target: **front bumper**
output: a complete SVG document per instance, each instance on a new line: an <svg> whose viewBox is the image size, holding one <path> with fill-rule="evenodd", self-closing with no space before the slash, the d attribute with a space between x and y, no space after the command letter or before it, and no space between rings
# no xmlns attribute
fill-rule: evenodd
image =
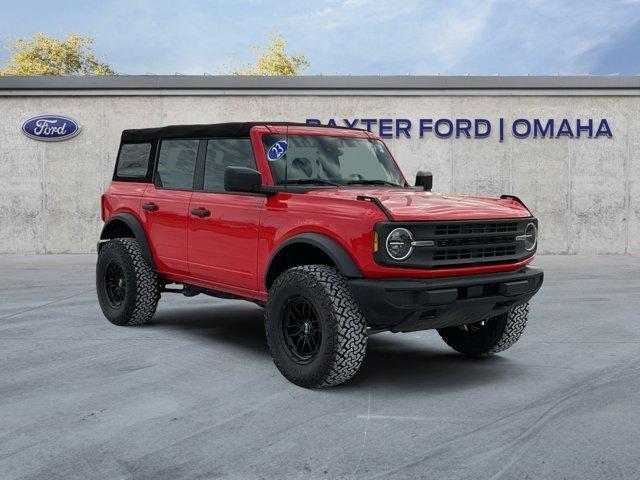
<svg viewBox="0 0 640 480"><path fill-rule="evenodd" d="M540 288L543 282L543 273L540 268L528 266L516 271L482 275L414 280L349 279L348 283L356 301L368 322L369 326L375 329L388 329L395 332L404 332L456 326L479 321L505 312L514 306L527 302Z"/></svg>

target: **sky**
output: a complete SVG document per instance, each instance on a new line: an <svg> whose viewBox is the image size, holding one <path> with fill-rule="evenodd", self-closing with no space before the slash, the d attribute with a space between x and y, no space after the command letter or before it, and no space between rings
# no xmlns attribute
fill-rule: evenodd
<svg viewBox="0 0 640 480"><path fill-rule="evenodd" d="M531 0L442 1L414 0L300 0L296 1L238 0L101 0L30 1L0 0L0 35L5 45L9 39L41 32L55 36L76 33L93 37L95 52L122 74L222 74L230 65L241 66L254 58L250 47L265 44L272 32L279 32L286 39L288 53L303 53L312 65L303 73L313 75L351 74L356 75L459 75L640 74L640 0L559 1ZM0 50L0 65L10 57L6 50Z"/></svg>

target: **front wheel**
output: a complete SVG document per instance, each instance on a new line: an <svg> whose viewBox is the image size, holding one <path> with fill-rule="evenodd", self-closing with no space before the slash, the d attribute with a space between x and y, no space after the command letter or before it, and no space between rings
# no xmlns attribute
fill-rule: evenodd
<svg viewBox="0 0 640 480"><path fill-rule="evenodd" d="M265 311L265 326L267 341L274 363L283 375L295 385L312 388L333 386L347 381L356 374L364 359L367 341L366 322L353 298L344 278L335 268L322 265L307 265L290 269L279 276L271 287Z"/></svg>
<svg viewBox="0 0 640 480"><path fill-rule="evenodd" d="M483 356L495 354L508 349L519 340L526 326L528 318L529 305L526 303L512 308L507 312L485 320L465 325L438 329L438 332L447 345L464 355L473 356Z"/></svg>

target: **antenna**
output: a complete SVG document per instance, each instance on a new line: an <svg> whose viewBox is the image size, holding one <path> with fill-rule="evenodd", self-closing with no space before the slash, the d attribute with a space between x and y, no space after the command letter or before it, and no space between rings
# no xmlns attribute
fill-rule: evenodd
<svg viewBox="0 0 640 480"><path fill-rule="evenodd" d="M288 167L288 154L287 156L288 148L288 125L286 125L285 142L287 150L286 150L284 154L285 166L284 184L285 190L286 192L288 189L287 185Z"/></svg>

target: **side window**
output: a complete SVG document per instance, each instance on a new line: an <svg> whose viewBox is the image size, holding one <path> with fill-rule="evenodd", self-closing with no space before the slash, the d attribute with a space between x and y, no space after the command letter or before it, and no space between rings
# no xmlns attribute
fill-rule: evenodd
<svg viewBox="0 0 640 480"><path fill-rule="evenodd" d="M208 140L206 155L204 174L204 191L213 192L224 192L224 171L227 166L238 166L256 169L256 164L253 155L250 140L242 138L237 139L212 139Z"/></svg>
<svg viewBox="0 0 640 480"><path fill-rule="evenodd" d="M187 190L193 188L194 176L199 140L164 140L161 142L156 173L154 181L157 186L162 188Z"/></svg>
<svg viewBox="0 0 640 480"><path fill-rule="evenodd" d="M116 177L131 178L145 178L147 175L151 149L151 143L139 143L135 144L122 144L117 162Z"/></svg>

